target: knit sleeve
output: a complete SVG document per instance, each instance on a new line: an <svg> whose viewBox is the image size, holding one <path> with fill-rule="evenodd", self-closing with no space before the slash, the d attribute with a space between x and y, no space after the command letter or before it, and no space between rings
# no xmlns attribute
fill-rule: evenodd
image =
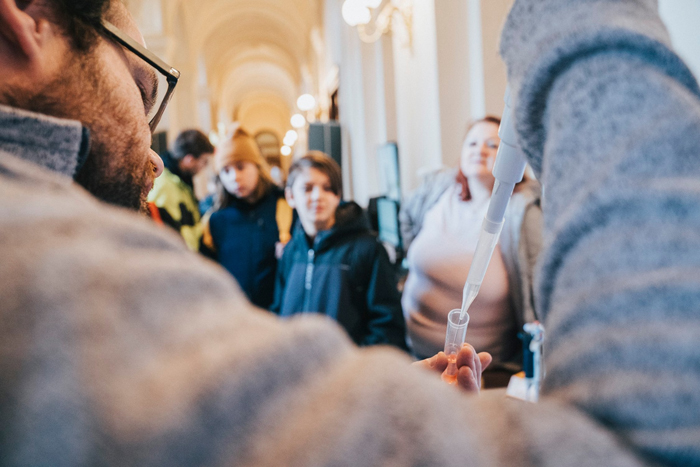
<svg viewBox="0 0 700 467"><path fill-rule="evenodd" d="M516 1L503 34L501 47L515 91L515 110L519 140L544 185L544 245L537 284L538 304L547 331L545 399L556 400L579 410L641 456L672 465L697 465L700 461L700 328L700 233L700 104L698 86L683 62L669 49L667 35L651 1L522 1Z"/></svg>

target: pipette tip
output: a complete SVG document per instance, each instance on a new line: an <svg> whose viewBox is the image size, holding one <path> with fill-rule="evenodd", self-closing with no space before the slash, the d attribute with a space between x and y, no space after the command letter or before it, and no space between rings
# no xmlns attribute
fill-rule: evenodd
<svg viewBox="0 0 700 467"><path fill-rule="evenodd" d="M464 294L463 301L460 313L460 321L464 320L466 314L469 308L474 301L478 293L480 286L473 284L466 284Z"/></svg>

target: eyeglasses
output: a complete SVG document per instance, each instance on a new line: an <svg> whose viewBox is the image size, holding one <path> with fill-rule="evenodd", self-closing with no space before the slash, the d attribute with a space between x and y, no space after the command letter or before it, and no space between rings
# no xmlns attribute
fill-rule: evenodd
<svg viewBox="0 0 700 467"><path fill-rule="evenodd" d="M128 35L106 20L102 20L102 25L104 29L113 39L157 70L160 75L159 84L151 93L142 89L144 102L152 102L147 116L149 119L149 125L152 134L155 132L157 126L161 119L166 107L172 96L176 85L180 77L180 72L174 68L168 65L150 51L137 42ZM167 90L163 93L164 85L163 80L167 82Z"/></svg>

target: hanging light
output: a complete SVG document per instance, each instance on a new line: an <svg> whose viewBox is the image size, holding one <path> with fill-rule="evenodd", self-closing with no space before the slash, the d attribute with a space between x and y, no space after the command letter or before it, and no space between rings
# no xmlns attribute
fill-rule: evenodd
<svg viewBox="0 0 700 467"><path fill-rule="evenodd" d="M303 115L299 114L295 114L291 117L290 122L293 128L302 128L306 125L306 120Z"/></svg>
<svg viewBox="0 0 700 467"><path fill-rule="evenodd" d="M356 27L361 40L368 43L376 42L383 35L399 30L401 35L401 42L410 48L412 47L413 15L412 0L391 0L385 4L384 0L345 0L341 10L344 21L352 27Z"/></svg>
<svg viewBox="0 0 700 467"><path fill-rule="evenodd" d="M363 0L364 5L369 8L374 9L378 8L381 4L383 0Z"/></svg>
<svg viewBox="0 0 700 467"><path fill-rule="evenodd" d="M297 134L291 130L290 130L284 138L283 143L288 146L293 146L296 142L298 138Z"/></svg>
<svg viewBox="0 0 700 467"><path fill-rule="evenodd" d="M292 151L291 147L286 145L280 149L280 151L283 156L287 156L291 155Z"/></svg>
<svg viewBox="0 0 700 467"><path fill-rule="evenodd" d="M314 108L316 104L315 99L312 95L308 94L303 94L298 98L297 103L298 108L302 111L308 111Z"/></svg>
<svg viewBox="0 0 700 467"><path fill-rule="evenodd" d="M371 19L371 13L364 0L345 0L342 6L342 15L345 21L351 26L355 26L368 23Z"/></svg>

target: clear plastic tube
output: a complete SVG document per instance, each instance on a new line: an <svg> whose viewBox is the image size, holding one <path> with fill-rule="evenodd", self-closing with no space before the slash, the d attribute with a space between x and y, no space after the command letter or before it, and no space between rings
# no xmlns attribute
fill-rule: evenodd
<svg viewBox="0 0 700 467"><path fill-rule="evenodd" d="M467 311L476 298L500 235L504 222L505 213L514 189L515 184L522 180L526 164L524 156L518 148L517 141L510 104L510 91L507 87L502 123L499 128L499 135L501 139L493 171L495 180L487 212L482 224L482 227L463 292L463 300L460 310L453 310L449 313L445 346L445 352L448 356L448 362L453 351L455 358L450 364L454 366L454 376L452 380L456 379L456 355L465 339L469 316Z"/></svg>
<svg viewBox="0 0 700 467"><path fill-rule="evenodd" d="M464 313L459 309L454 309L449 312L448 317L444 352L447 356L448 361L448 365L446 369L443 373L442 378L445 382L452 384L456 384L457 374L456 357L465 341L467 329L469 321L469 317L468 313Z"/></svg>

